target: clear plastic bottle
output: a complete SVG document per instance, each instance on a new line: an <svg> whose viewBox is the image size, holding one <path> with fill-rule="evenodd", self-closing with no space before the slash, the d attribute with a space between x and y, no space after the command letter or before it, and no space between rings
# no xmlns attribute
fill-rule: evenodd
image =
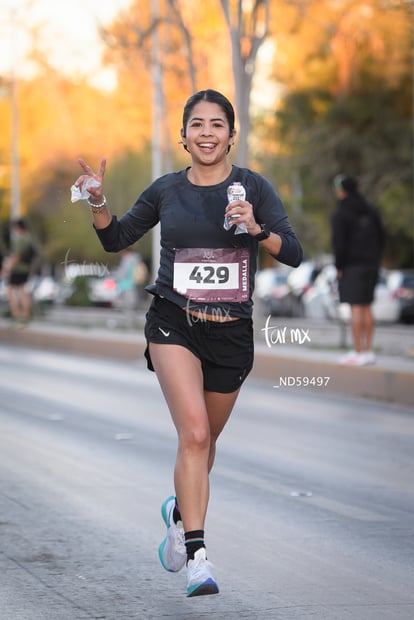
<svg viewBox="0 0 414 620"><path fill-rule="evenodd" d="M229 203L239 200L245 200L246 196L246 191L244 187L241 182L233 182L227 189L227 197ZM236 223L235 220L241 215L234 215L232 218L225 217L224 223L224 227L227 231ZM247 233L247 229L245 223L242 223L236 226L235 234Z"/></svg>

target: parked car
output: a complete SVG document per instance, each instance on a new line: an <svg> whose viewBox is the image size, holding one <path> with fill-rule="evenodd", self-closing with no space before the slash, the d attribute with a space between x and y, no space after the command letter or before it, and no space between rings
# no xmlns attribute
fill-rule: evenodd
<svg viewBox="0 0 414 620"><path fill-rule="evenodd" d="M36 276L29 281L30 289L32 296L34 302L40 304L53 304L58 298L60 290L59 283L51 276Z"/></svg>
<svg viewBox="0 0 414 620"><path fill-rule="evenodd" d="M90 305L112 307L116 300L118 293L115 279L111 275L108 269L96 264L71 264L66 267L64 277L61 284L58 299L57 301L62 304L78 306L86 306Z"/></svg>
<svg viewBox="0 0 414 620"><path fill-rule="evenodd" d="M310 318L333 319L338 319L343 322L349 322L351 314L349 304L339 302L338 290L335 265L331 264L324 267L315 279L314 284L303 294L303 301L306 317ZM400 303L396 295L397 285L395 278L396 271L381 270L375 291L372 309L374 317L377 322L390 323L398 321L400 316Z"/></svg>
<svg viewBox="0 0 414 620"><path fill-rule="evenodd" d="M390 286L393 290L393 294L399 305L399 315L398 319L402 322L407 323L414 323L414 270L408 269L410 270L402 270L393 272L390 277Z"/></svg>
<svg viewBox="0 0 414 620"><path fill-rule="evenodd" d="M336 319L338 316L339 299L338 294L337 271L334 264L330 264L325 266L315 278L314 282L308 286L302 295L302 300L304 315L306 318L319 319Z"/></svg>
<svg viewBox="0 0 414 620"><path fill-rule="evenodd" d="M88 282L89 284L89 297L92 304L102 306L114 306L118 296L117 285L115 279L109 276L110 277L90 277Z"/></svg>
<svg viewBox="0 0 414 620"><path fill-rule="evenodd" d="M256 274L255 294L261 305L261 310L264 315L281 316L292 316L294 302L287 283L287 279L290 272L289 268L267 268L260 271Z"/></svg>
<svg viewBox="0 0 414 620"><path fill-rule="evenodd" d="M303 261L301 265L290 272L287 281L293 300L294 308L295 308L293 316L305 316L304 296L312 287L317 277L325 266L332 263L332 255L322 255L314 259Z"/></svg>

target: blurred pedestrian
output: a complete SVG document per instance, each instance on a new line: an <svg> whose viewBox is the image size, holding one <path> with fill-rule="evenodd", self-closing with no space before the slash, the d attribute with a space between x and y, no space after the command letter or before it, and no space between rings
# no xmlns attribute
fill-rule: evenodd
<svg viewBox="0 0 414 620"><path fill-rule="evenodd" d="M375 324L372 308L384 247L385 234L383 224L378 210L365 199L358 189L358 181L353 177L341 174L335 177L334 186L338 201L331 220L332 242L338 279L339 299L341 303L349 303L351 311L351 328L354 348L340 359L341 364L362 366L375 363L375 355L372 348Z"/></svg>
<svg viewBox="0 0 414 620"><path fill-rule="evenodd" d="M132 248L129 247L121 251L121 260L114 274L117 288L117 293L118 297L117 302L126 315L128 326L133 328L136 324L136 315L140 301L141 287L146 278L146 266L142 259L141 255Z"/></svg>
<svg viewBox="0 0 414 620"><path fill-rule="evenodd" d="M1 222L0 223L0 278L2 277L3 269L3 262L7 254L7 247L5 238L2 227Z"/></svg>
<svg viewBox="0 0 414 620"><path fill-rule="evenodd" d="M121 260L114 274L120 303L123 308L130 308L131 310L135 310L137 306L137 301L134 274L136 266L140 257L132 248L127 248L121 251Z"/></svg>
<svg viewBox="0 0 414 620"><path fill-rule="evenodd" d="M283 263L298 267L302 259L302 250L281 201L271 184L258 173L231 164L228 155L236 135L233 105L220 92L205 90L194 94L184 106L181 141L191 160L190 166L157 179L146 188L129 211L119 219L110 213L102 187L106 161L102 160L97 174L81 159L83 173L74 184L81 191L88 185L94 225L103 246L107 251L117 252L132 244L160 222L161 237L160 265L156 281L151 290L155 297L146 316L145 334L147 339L146 357L149 370L155 370L177 431L178 447L174 473L175 494L168 497L162 505L162 515L168 534L159 547L160 562L167 571L177 572L187 565L187 597L218 593L218 587L207 561L204 528L209 498L209 477L215 458L216 442L229 418L242 385L253 365L252 299L259 247Z"/></svg>
<svg viewBox="0 0 414 620"><path fill-rule="evenodd" d="M32 301L30 292L27 285L31 273L32 263L36 254L35 245L31 234L27 228L25 220L21 218L12 222L11 227L11 250L9 254L3 262L2 274L7 282L7 297L11 316L14 320L17 327L22 327L27 324L31 317L31 313Z"/></svg>

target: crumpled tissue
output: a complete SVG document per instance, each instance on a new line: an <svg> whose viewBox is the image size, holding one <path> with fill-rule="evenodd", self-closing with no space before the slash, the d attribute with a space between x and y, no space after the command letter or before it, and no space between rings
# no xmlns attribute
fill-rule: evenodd
<svg viewBox="0 0 414 620"><path fill-rule="evenodd" d="M95 188L100 187L101 183L92 177L89 177L83 182L81 187L74 185L71 186L71 203L75 202L79 200L87 200L91 195L88 189L91 188Z"/></svg>
<svg viewBox="0 0 414 620"><path fill-rule="evenodd" d="M234 226L236 223L237 218L241 216L235 215L231 218L226 216L224 222L223 226L226 230L230 230L232 226ZM248 232L246 224L242 222L241 224L237 224L235 230L234 229L234 234L243 234Z"/></svg>

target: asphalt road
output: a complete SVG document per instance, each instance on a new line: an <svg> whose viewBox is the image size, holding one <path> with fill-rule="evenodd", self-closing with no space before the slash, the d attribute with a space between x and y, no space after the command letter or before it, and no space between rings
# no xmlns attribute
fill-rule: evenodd
<svg viewBox="0 0 414 620"><path fill-rule="evenodd" d="M105 328L113 332L125 332L125 330L142 331L145 321L145 313L150 301L149 299L139 311L130 316L115 308L86 308L57 306L51 306L43 309L43 313L36 318L40 323L59 326L75 326L85 328ZM299 318L277 317L271 317L269 325L276 325L283 329L297 328L306 330L309 334L309 340L304 343L304 347L312 350L319 349L337 350L341 352L341 347L352 348L352 339L349 325L342 325L335 321ZM410 351L413 356L414 346L414 331L413 326L399 323L381 323L376 326L374 342L375 350L380 354L395 356L406 356ZM255 302L254 311L254 318L255 338L257 343L265 343L264 331L269 320L268 314L263 313L259 302Z"/></svg>
<svg viewBox="0 0 414 620"><path fill-rule="evenodd" d="M172 489L172 470L175 454L175 433L153 375L139 362L130 364L1 346L0 359L0 620L166 619L185 620L309 620L411 620L414 616L414 421L411 411L401 406L337 397L321 392L277 390L266 382L248 380L220 443L212 479L212 493L206 530L209 556L222 592L217 596L185 598L185 573L173 575L162 570L156 550L165 533L159 506Z"/></svg>

